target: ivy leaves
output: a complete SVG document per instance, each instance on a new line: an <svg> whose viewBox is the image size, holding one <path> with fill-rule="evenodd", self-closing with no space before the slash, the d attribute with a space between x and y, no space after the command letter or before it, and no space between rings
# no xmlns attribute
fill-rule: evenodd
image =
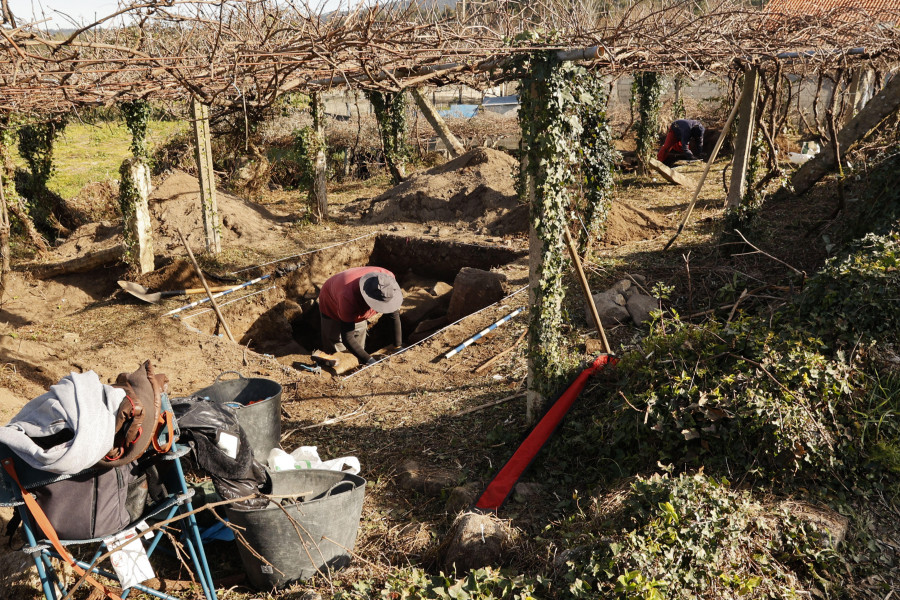
<svg viewBox="0 0 900 600"><path fill-rule="evenodd" d="M123 102L120 106L126 125L131 133L132 137L130 148L135 157L143 160L148 157L148 149L146 139L151 112L151 105L147 100L141 99L137 99L132 101Z"/></svg>

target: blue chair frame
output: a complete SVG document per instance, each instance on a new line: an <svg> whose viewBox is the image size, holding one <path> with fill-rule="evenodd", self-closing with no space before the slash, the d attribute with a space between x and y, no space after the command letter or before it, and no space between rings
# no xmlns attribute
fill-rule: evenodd
<svg viewBox="0 0 900 600"><path fill-rule="evenodd" d="M181 541L187 549L192 565L202 589L206 600L217 600L216 594L197 522L193 513L192 498L195 492L187 486L180 458L190 450L187 446L173 444L169 451L150 460L171 461L173 465L169 479L168 495L145 511L136 521L122 529L126 530L147 519L169 520L184 515L179 520ZM31 555L35 563L46 600L61 600L68 592L57 574L51 558L63 559L54 549L49 541L38 537L44 535L35 523L21 496L21 490L3 471L2 484L0 488L0 506L14 506L21 517L25 545L22 550ZM93 564L106 550L100 538L80 540L60 540L64 547L91 544L100 544L90 561L76 560L76 564L92 575L96 574L118 582L116 575ZM26 490L66 478L33 469L14 456L17 471ZM180 600L166 593L140 584L122 590L121 596L124 600L133 588L164 600ZM164 536L158 532L146 550L148 556L152 555Z"/></svg>

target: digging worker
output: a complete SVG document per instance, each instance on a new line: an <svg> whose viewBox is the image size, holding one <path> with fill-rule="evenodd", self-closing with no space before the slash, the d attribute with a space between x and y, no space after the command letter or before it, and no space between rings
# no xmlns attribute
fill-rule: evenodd
<svg viewBox="0 0 900 600"><path fill-rule="evenodd" d="M680 119L675 121L671 124L664 142L657 155L657 160L671 167L678 160L694 161L702 159L703 140L705 129L701 122L697 120ZM690 147L692 140L695 144L696 151L700 158L694 155Z"/></svg>
<svg viewBox="0 0 900 600"><path fill-rule="evenodd" d="M365 350L365 344L368 321L378 313L389 314L393 320L395 344L398 349L403 345L399 309L403 301L402 291L394 275L388 270L373 266L350 268L329 278L322 286L319 297L319 305L321 316L321 327L322 349L327 353L349 351L357 357L362 365L376 362Z"/></svg>

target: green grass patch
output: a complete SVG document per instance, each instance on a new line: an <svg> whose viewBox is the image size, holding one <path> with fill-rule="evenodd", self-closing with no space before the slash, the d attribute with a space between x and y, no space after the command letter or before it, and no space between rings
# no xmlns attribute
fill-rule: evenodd
<svg viewBox="0 0 900 600"><path fill-rule="evenodd" d="M130 156L131 135L123 122L101 121L93 124L81 123L70 123L54 145L54 159L55 171L48 184L49 189L67 199L75 197L87 183L119 179L119 168L123 160ZM187 129L188 123L181 121L151 121L148 130L148 144L152 149L179 132ZM11 156L17 167L26 168L26 164L14 149Z"/></svg>

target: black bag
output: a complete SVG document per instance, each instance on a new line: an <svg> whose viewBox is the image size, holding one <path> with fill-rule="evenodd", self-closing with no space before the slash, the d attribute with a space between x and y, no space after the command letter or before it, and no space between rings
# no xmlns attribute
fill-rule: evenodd
<svg viewBox="0 0 900 600"><path fill-rule="evenodd" d="M107 470L95 471L81 474L30 490L35 496L36 500L61 539L88 539L104 537L119 531L127 525L143 511L142 488L146 490L146 478L137 475L135 465L129 464ZM131 505L137 514L129 514L129 489L132 493Z"/></svg>
<svg viewBox="0 0 900 600"><path fill-rule="evenodd" d="M172 407L179 425L182 440L188 440L191 444L193 455L198 466L210 475L217 493L226 500L252 495L264 489L269 483L265 468L255 459L247 437L237 420L234 410L223 403L193 396L172 399ZM217 445L222 434L235 436L238 440L237 451L233 458L227 454ZM235 506L247 509L262 508L268 505L268 499L262 497L235 503Z"/></svg>

